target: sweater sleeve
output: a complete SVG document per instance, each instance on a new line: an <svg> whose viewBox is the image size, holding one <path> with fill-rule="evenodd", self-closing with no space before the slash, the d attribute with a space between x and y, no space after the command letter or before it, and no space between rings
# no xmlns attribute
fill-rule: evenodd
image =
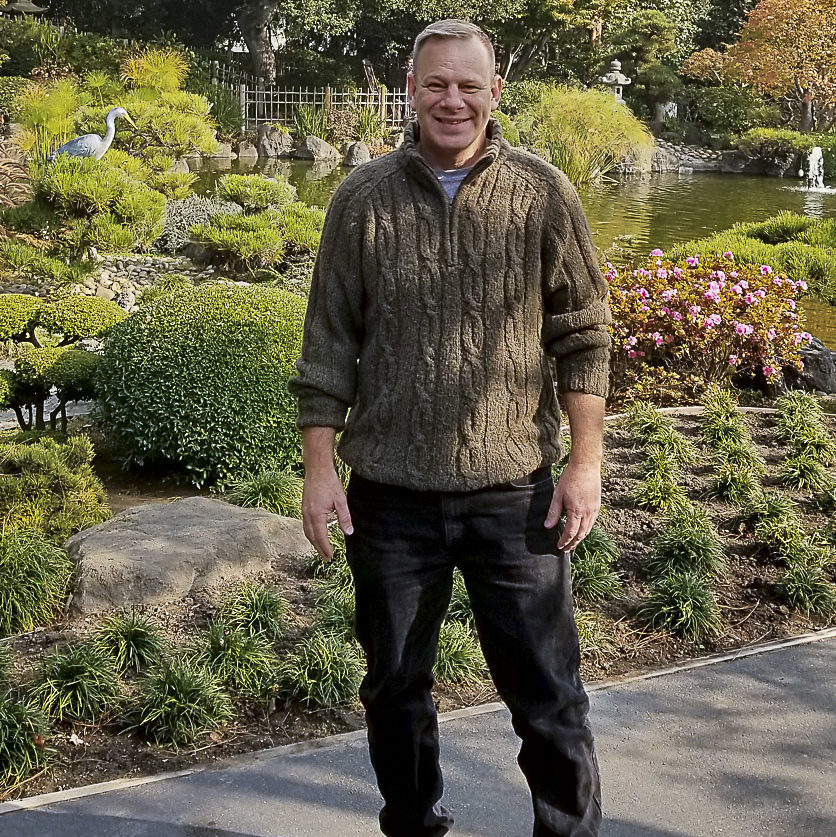
<svg viewBox="0 0 836 837"><path fill-rule="evenodd" d="M363 226L348 178L336 192L328 208L314 269L304 326L301 356L296 363L298 374L289 381L289 389L297 397L299 405L297 427L318 426L332 427L339 431L344 428L347 412L355 400L358 355L363 336L363 286L361 264Z"/></svg>
<svg viewBox="0 0 836 837"><path fill-rule="evenodd" d="M606 397L608 388L610 343L607 326L611 321L607 286L601 271L589 228L577 192L562 173L558 175L546 200L546 215L543 244L544 313L543 342L547 352L556 360L558 392L581 392Z"/></svg>

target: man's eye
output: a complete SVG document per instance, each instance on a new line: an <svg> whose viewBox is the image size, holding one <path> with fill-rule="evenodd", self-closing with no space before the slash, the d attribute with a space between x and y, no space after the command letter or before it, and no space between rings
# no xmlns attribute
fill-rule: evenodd
<svg viewBox="0 0 836 837"><path fill-rule="evenodd" d="M434 92L439 92L444 90L444 86L440 84L436 83L432 83L427 85L428 89Z"/></svg>

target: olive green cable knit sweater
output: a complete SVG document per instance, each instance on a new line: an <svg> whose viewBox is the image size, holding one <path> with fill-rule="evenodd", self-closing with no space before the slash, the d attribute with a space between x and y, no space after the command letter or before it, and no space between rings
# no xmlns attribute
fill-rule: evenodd
<svg viewBox="0 0 836 837"><path fill-rule="evenodd" d="M343 431L338 450L341 458L362 476L380 482L423 490L470 490L511 480L560 458L559 413L549 355L555 359L557 390L606 395L609 352L607 291L577 194L563 174L537 157L506 144L495 120L489 121L488 146L451 203L432 170L416 151L418 126L410 124L400 149L359 167L339 186L330 204L315 267L298 370L289 387L299 400L299 426L328 426Z"/></svg>

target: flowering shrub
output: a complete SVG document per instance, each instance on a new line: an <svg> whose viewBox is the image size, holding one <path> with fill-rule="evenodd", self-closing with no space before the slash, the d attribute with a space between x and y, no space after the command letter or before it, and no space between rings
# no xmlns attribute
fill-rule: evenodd
<svg viewBox="0 0 836 837"><path fill-rule="evenodd" d="M612 396L618 400L645 395L652 390L656 400L674 400L678 397L697 394L709 384L739 372L775 381L784 366L801 367L800 346L810 340L797 310L797 298L808 288L804 280L794 281L765 265L737 265L731 251L709 261L693 255L679 262L665 259L662 250L653 250L644 268L617 268L607 262L605 274L610 289L613 347L611 366Z"/></svg>

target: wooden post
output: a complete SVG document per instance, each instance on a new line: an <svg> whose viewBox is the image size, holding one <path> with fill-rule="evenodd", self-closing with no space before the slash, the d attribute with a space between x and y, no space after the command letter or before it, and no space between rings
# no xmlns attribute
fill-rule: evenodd
<svg viewBox="0 0 836 837"><path fill-rule="evenodd" d="M378 86L377 90L378 96L378 108L380 120L385 124L386 120L386 88L382 86Z"/></svg>
<svg viewBox="0 0 836 837"><path fill-rule="evenodd" d="M330 85L325 87L324 104L324 108L326 112L330 111L331 107L331 89Z"/></svg>
<svg viewBox="0 0 836 837"><path fill-rule="evenodd" d="M211 84L218 85L219 81L219 63L217 60L213 60L211 66Z"/></svg>
<svg viewBox="0 0 836 837"><path fill-rule="evenodd" d="M239 99L242 116L242 132L247 133L247 87L245 83L241 83L239 87Z"/></svg>

